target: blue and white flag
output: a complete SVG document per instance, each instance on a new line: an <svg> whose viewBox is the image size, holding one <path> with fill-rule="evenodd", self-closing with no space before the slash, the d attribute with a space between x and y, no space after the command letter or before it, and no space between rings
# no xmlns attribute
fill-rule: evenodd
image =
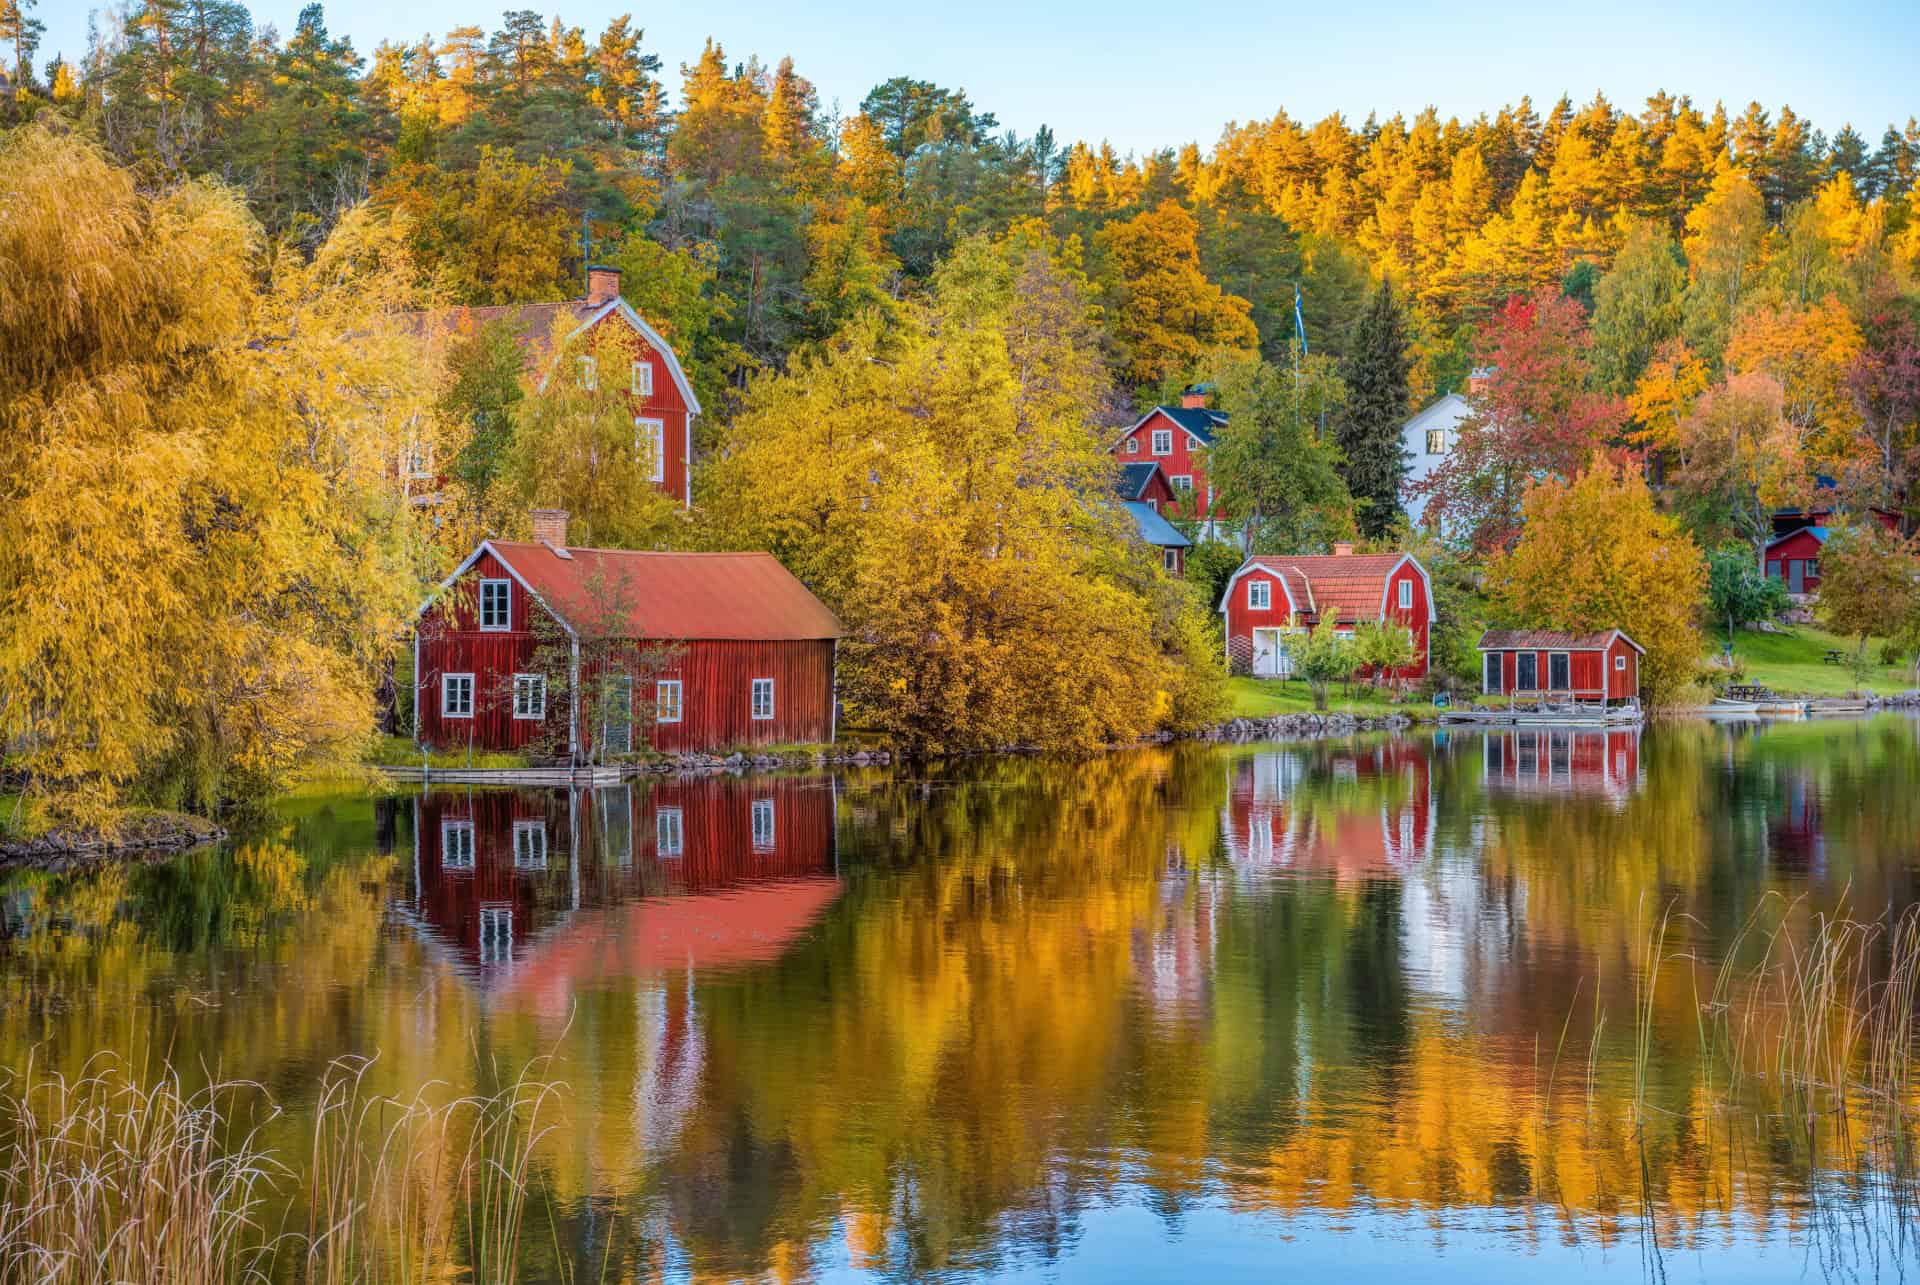
<svg viewBox="0 0 1920 1285"><path fill-rule="evenodd" d="M1300 292L1296 283L1295 288L1294 308L1296 325L1296 333L1299 344L1300 352L1304 355L1308 350L1308 346L1303 317Z"/></svg>

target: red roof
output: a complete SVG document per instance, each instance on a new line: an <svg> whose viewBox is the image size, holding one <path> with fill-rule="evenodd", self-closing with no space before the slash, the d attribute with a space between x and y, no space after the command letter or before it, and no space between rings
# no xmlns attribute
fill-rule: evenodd
<svg viewBox="0 0 1920 1285"><path fill-rule="evenodd" d="M1340 622L1380 619L1387 594L1387 584L1392 571L1408 556L1402 553L1332 555L1254 555L1242 569L1257 566L1283 579L1298 609Z"/></svg>
<svg viewBox="0 0 1920 1285"><path fill-rule="evenodd" d="M844 632L835 615L769 553L687 553L568 548L560 552L543 543L489 542L489 546L541 600L570 626L599 635L645 639L718 640L807 640L839 638ZM624 621L601 622L609 613L624 616Z"/></svg>
<svg viewBox="0 0 1920 1285"><path fill-rule="evenodd" d="M1559 631L1511 629L1485 631L1478 644L1478 649L1484 651L1525 650L1604 651L1617 635L1638 652L1645 651L1621 630L1615 629L1594 633L1575 633Z"/></svg>

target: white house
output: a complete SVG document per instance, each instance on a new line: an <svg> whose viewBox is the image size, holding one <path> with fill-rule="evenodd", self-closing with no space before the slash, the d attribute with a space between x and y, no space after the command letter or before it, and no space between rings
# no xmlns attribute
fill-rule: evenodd
<svg viewBox="0 0 1920 1285"><path fill-rule="evenodd" d="M1471 414L1471 406L1464 395L1448 392L1430 403L1406 422L1402 429L1403 450L1408 466L1402 489L1402 502L1412 525L1417 528L1421 525L1426 503L1426 496L1411 493L1413 487L1425 481L1439 466L1445 457L1458 443L1461 423Z"/></svg>

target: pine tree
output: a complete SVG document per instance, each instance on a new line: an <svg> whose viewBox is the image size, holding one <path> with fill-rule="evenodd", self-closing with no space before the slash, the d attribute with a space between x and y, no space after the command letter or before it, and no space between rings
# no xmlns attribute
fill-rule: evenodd
<svg viewBox="0 0 1920 1285"><path fill-rule="evenodd" d="M1345 458L1341 471L1359 508L1358 521L1361 531L1370 538L1384 535L1402 515L1399 492L1407 469L1401 434L1408 411L1410 356L1405 312L1389 281L1382 281L1366 310L1356 321L1339 371L1347 390L1347 401L1336 421L1335 440Z"/></svg>

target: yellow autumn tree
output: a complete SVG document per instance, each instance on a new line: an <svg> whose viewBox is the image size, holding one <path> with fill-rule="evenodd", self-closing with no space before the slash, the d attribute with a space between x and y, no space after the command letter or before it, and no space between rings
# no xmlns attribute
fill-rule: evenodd
<svg viewBox="0 0 1920 1285"><path fill-rule="evenodd" d="M198 182L147 195L89 144L31 127L0 150L0 581L0 742L56 817L83 824L107 824L136 785L148 798L206 804L271 788L302 762L343 749L370 728L374 671L418 584L410 513L396 482L400 453L429 408L435 374L396 316L413 303L405 231L361 212L348 216L312 263L266 249L237 192Z"/></svg>
<svg viewBox="0 0 1920 1285"><path fill-rule="evenodd" d="M1848 374L1865 345L1860 329L1839 299L1832 295L1804 308L1789 304L1756 307L1741 317L1728 340L1725 357L1728 370L1738 373L1764 371L1780 383L1783 393L1783 414L1800 432L1809 452L1819 459L1838 463L1849 448L1859 418L1848 385Z"/></svg>
<svg viewBox="0 0 1920 1285"><path fill-rule="evenodd" d="M1602 461L1566 483L1549 477L1532 487L1525 502L1525 529L1512 551L1494 557L1488 568L1488 590L1497 610L1514 626L1583 632L1620 627L1647 650L1641 669L1644 699L1654 706L1676 702L1693 680L1702 646L1698 618L1707 576L1701 551L1673 518L1657 511L1640 470L1629 464Z"/></svg>
<svg viewBox="0 0 1920 1285"><path fill-rule="evenodd" d="M1680 428L1700 395L1706 390L1709 380L1706 364L1695 356L1682 340L1674 339L1659 345L1626 400L1634 425L1628 440L1647 450L1669 450L1678 444Z"/></svg>
<svg viewBox="0 0 1920 1285"><path fill-rule="evenodd" d="M1248 301L1227 292L1206 277L1199 263L1198 223L1190 213L1170 200L1131 219L1109 223L1096 237L1105 260L1101 277L1108 297L1111 327L1122 349L1124 374L1133 385L1148 386L1188 375L1208 352L1221 347L1251 352L1259 341Z"/></svg>

